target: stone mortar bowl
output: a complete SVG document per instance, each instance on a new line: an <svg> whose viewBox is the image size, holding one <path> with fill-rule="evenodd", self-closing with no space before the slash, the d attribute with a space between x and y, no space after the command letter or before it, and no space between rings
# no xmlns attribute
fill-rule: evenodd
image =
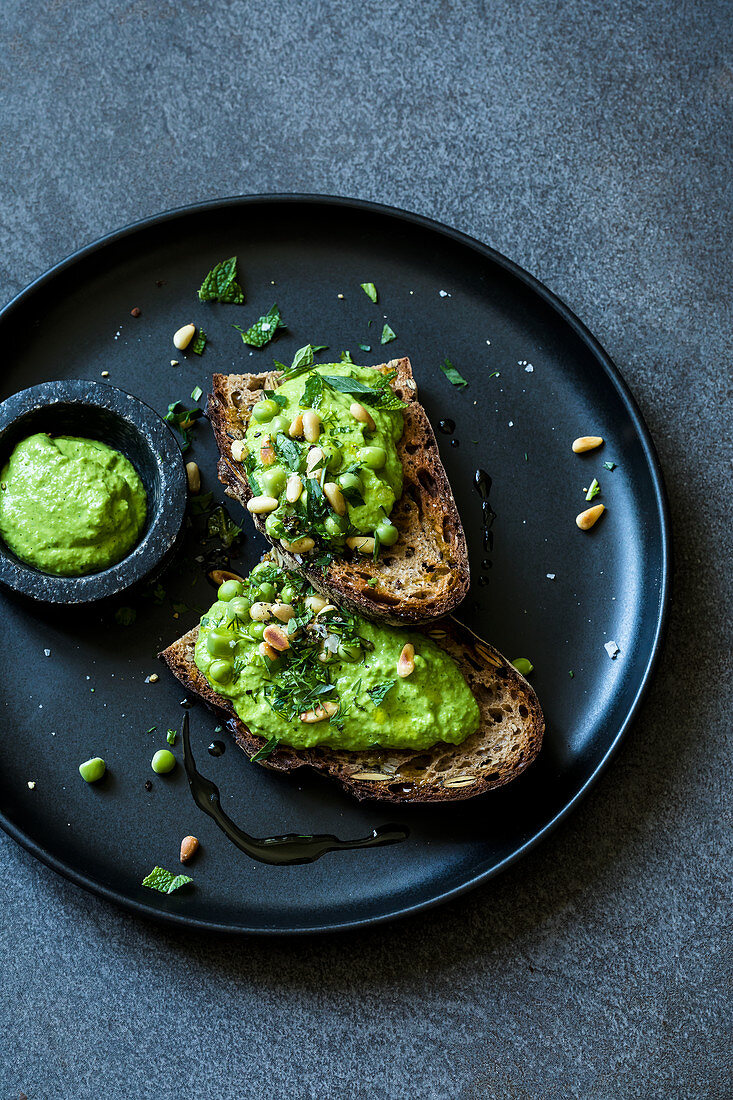
<svg viewBox="0 0 733 1100"><path fill-rule="evenodd" d="M125 454L137 471L146 489L148 506L145 524L138 542L124 559L102 571L79 577L58 576L44 573L17 558L0 538L0 586L37 603L48 605L87 605L118 596L157 576L172 555L182 530L187 498L187 479L180 449L171 429L154 410L135 397L110 385L86 380L49 381L18 392L0 404L0 469L4 465L16 444L37 431L55 435L67 434L99 440Z"/></svg>

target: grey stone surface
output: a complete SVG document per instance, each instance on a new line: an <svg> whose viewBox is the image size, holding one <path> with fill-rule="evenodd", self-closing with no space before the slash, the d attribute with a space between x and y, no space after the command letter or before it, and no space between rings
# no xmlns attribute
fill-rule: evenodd
<svg viewBox="0 0 733 1100"><path fill-rule="evenodd" d="M730 416L731 310L731 130L733 21L727 3L518 0L382 3L215 0L4 0L0 30L0 297L6 299L49 265L107 230L176 204L235 193L299 190L369 197L434 216L478 236L530 269L570 304L615 358L635 392L658 444L669 486L676 537L674 605L666 652L647 703L613 766L580 808L545 844L490 885L442 909L359 935L292 943L209 939L148 926L69 885L2 835L0 1096L33 1100L210 1097L531 1098L724 1097L732 1090L725 1003L729 993L730 743L730 470L723 430Z"/></svg>

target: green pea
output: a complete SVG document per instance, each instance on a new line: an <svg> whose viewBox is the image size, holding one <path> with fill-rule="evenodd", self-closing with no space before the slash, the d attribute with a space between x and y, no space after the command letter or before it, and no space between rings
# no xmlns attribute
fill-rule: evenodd
<svg viewBox="0 0 733 1100"><path fill-rule="evenodd" d="M341 642L338 647L337 654L340 659L351 662L360 660L362 653L362 646L357 642Z"/></svg>
<svg viewBox="0 0 733 1100"><path fill-rule="evenodd" d="M228 601L243 594L244 589L242 583L236 580L230 579L221 584L218 590L218 599L222 601Z"/></svg>
<svg viewBox="0 0 733 1100"><path fill-rule="evenodd" d="M274 601L277 593L275 586L269 582L265 582L259 586L256 594L257 598L256 602L265 602L270 603Z"/></svg>
<svg viewBox="0 0 733 1100"><path fill-rule="evenodd" d="M253 568L250 574L250 582L255 581L256 577L260 575L270 568L270 565L266 562L261 562Z"/></svg>
<svg viewBox="0 0 733 1100"><path fill-rule="evenodd" d="M388 520L383 520L378 524L375 532L378 536L381 544L387 546L392 546L398 541L399 535L398 529Z"/></svg>
<svg viewBox="0 0 733 1100"><path fill-rule="evenodd" d="M233 672L233 661L224 659L219 659L212 662L209 669L209 676L218 683L223 684L227 682L231 679Z"/></svg>
<svg viewBox="0 0 733 1100"><path fill-rule="evenodd" d="M261 423L271 421L278 411L279 406L273 399L266 399L259 402L253 407L252 414L255 420Z"/></svg>
<svg viewBox="0 0 733 1100"><path fill-rule="evenodd" d="M289 586L285 586L281 591L280 598L283 603L289 604L293 604L297 597L295 589Z"/></svg>
<svg viewBox="0 0 733 1100"><path fill-rule="evenodd" d="M330 443L320 443L321 449L323 450L326 462L325 463L327 469L332 471L336 469L342 464L343 458L340 448Z"/></svg>
<svg viewBox="0 0 733 1100"><path fill-rule="evenodd" d="M259 475L259 481L263 491L267 495L277 498L285 488L287 477L285 469L278 465L274 465Z"/></svg>
<svg viewBox="0 0 733 1100"><path fill-rule="evenodd" d="M153 757L151 763L151 767L156 774L165 774L171 772L176 765L176 759L173 753L169 750L165 749L161 749L156 752Z"/></svg>
<svg viewBox="0 0 733 1100"><path fill-rule="evenodd" d="M264 636L264 632L266 628L266 624L262 622L253 622L248 625L248 632L253 639L260 642Z"/></svg>
<svg viewBox="0 0 733 1100"><path fill-rule="evenodd" d="M232 650L233 637L230 632L219 628L214 628L209 631L206 640L206 648L211 655L217 657L226 657L230 655Z"/></svg>
<svg viewBox="0 0 733 1100"><path fill-rule="evenodd" d="M106 765L104 760L98 756L87 760L79 765L79 772L82 778L88 783L92 783L96 782L102 778L106 771Z"/></svg>
<svg viewBox="0 0 733 1100"><path fill-rule="evenodd" d="M269 434L274 438L279 432L286 433L290 426L290 420L282 415L278 415L271 420L268 426Z"/></svg>
<svg viewBox="0 0 733 1100"><path fill-rule="evenodd" d="M348 521L347 517L341 517L331 513L326 519L324 525L329 535L333 538L338 538L343 536L348 526Z"/></svg>
<svg viewBox="0 0 733 1100"><path fill-rule="evenodd" d="M286 536L286 529L281 519L275 513L271 513L265 520L265 528L266 532L271 539L280 539Z"/></svg>
<svg viewBox="0 0 733 1100"><path fill-rule="evenodd" d="M530 661L526 658L517 658L510 663L524 676L528 675L532 672L534 667Z"/></svg>
<svg viewBox="0 0 733 1100"><path fill-rule="evenodd" d="M337 482L342 489L349 490L355 490L361 494L363 491L363 484L361 479L356 473L350 472L338 475Z"/></svg>
<svg viewBox="0 0 733 1100"><path fill-rule="evenodd" d="M250 602L245 596L237 596L229 602L228 612L233 616L243 619L249 619Z"/></svg>
<svg viewBox="0 0 733 1100"><path fill-rule="evenodd" d="M373 446L367 446L359 449L356 456L363 465L372 470L382 469L386 462L386 452L383 447Z"/></svg>

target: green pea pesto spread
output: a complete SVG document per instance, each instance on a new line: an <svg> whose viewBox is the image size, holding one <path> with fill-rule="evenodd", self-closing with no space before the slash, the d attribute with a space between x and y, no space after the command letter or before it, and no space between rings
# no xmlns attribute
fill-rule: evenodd
<svg viewBox="0 0 733 1100"><path fill-rule="evenodd" d="M17 444L0 474L0 535L17 557L46 573L65 576L80 576L100 571L120 561L136 543L146 517L146 493L137 472L125 456L101 442L70 436L51 436L38 432Z"/></svg>
<svg viewBox="0 0 733 1100"><path fill-rule="evenodd" d="M230 580L221 585L217 602L202 618L195 650L195 663L214 691L230 700L238 715L254 735L300 750L320 745L356 751L376 745L393 748L425 749L439 742L459 744L478 728L479 712L477 702L453 659L423 634L377 625L325 603L303 579L262 562L244 583ZM414 672L403 678L398 675L398 660L407 642L414 646ZM267 644L274 626L289 646L279 654ZM315 711L319 721L303 721L301 716Z"/></svg>
<svg viewBox="0 0 733 1100"><path fill-rule="evenodd" d="M266 513L266 530L272 539L292 543L308 537L321 549L341 554L350 548L347 539L362 535L376 540L361 552L378 554L380 545L392 546L398 539L398 530L388 519L394 504L402 492L403 470L396 446L403 433L403 403L388 384L392 378L375 369L344 362L310 367L291 378L287 377L275 391L267 391L253 409L245 434L246 451L243 457L254 496L277 499L277 508ZM293 474L301 478L302 489L297 499L289 501L286 487ZM297 418L304 415L313 422L315 413L316 433L300 428ZM361 421L352 413L353 404L361 405Z"/></svg>

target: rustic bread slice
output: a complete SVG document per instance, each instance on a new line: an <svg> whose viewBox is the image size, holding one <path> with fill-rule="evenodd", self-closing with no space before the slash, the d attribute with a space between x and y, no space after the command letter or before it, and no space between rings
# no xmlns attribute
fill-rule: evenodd
<svg viewBox="0 0 733 1100"><path fill-rule="evenodd" d="M321 747L298 751L285 747L277 748L261 765L276 770L288 772L307 765L335 780L359 800L369 799L395 803L421 803L464 800L504 785L521 774L539 754L544 731L544 718L534 690L516 669L497 651L453 618L446 618L423 631L454 658L480 706L480 725L478 731L457 747L443 742L426 750L376 749L356 752ZM194 663L194 649L199 627L194 628L159 655L188 691L200 697L227 725L240 747L250 756L266 743L262 738L254 736L236 714L228 699L215 693Z"/></svg>
<svg viewBox="0 0 733 1100"><path fill-rule="evenodd" d="M300 573L318 591L348 609L373 620L403 626L426 623L452 612L467 595L470 579L468 555L463 528L427 415L419 402L409 359L405 358L377 366L381 372L397 371L392 387L406 404L404 433L397 447L404 471L404 490L390 517L401 533L397 545L383 549L377 562L349 551L347 557L335 559L325 571L309 564L308 557L288 553L272 539L280 565ZM243 464L234 461L231 454L231 440L243 438L252 408L262 397L262 388L275 389L282 377L279 371L256 375L215 375L207 409L221 456L217 472L229 495L245 506L252 493ZM254 516L255 525L265 538L264 517Z"/></svg>

